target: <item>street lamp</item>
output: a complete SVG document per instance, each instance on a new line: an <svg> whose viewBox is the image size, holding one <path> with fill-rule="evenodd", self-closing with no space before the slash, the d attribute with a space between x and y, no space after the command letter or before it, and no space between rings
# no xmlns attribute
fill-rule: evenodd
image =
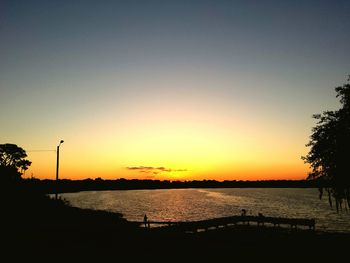
<svg viewBox="0 0 350 263"><path fill-rule="evenodd" d="M59 167L59 149L61 144L65 142L62 139L57 147L57 155L56 170L56 185L55 198L57 201L58 197L58 183Z"/></svg>

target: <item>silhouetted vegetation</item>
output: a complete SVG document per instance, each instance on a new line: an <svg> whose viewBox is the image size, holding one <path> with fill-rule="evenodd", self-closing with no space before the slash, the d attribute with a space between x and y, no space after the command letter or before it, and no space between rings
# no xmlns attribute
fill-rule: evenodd
<svg viewBox="0 0 350 263"><path fill-rule="evenodd" d="M303 158L305 162L310 164L313 171L309 174L308 179L314 179L327 182L328 187L320 187L320 198L322 198L324 188L328 194L330 206L332 206L332 198L335 202L337 211L342 208L343 204L350 208L350 171L349 167L350 139L350 83L347 83L342 86L336 87L335 90L342 106L339 110L333 111L325 111L321 114L317 114L313 116L318 121L316 126L312 130L312 134L310 137L310 142L306 145L311 147L309 153ZM350 82L350 75L348 80Z"/></svg>
<svg viewBox="0 0 350 263"><path fill-rule="evenodd" d="M251 181L238 181L234 180L230 181L203 180L185 181L153 180L142 180L136 179L128 180L123 178L112 180L104 180L100 178L95 179L74 180L64 179L58 180L59 192L71 192L97 190L124 190L147 189L165 189L188 188L313 188L326 187L325 182L305 180L273 180ZM54 193L57 182L54 180L41 180L32 178L25 180L25 184L29 187L34 188L47 193Z"/></svg>
<svg viewBox="0 0 350 263"><path fill-rule="evenodd" d="M10 184L18 182L21 178L21 176L28 168L31 164L30 160L25 159L27 155L24 149L14 144L0 144L0 181L4 187L4 184Z"/></svg>

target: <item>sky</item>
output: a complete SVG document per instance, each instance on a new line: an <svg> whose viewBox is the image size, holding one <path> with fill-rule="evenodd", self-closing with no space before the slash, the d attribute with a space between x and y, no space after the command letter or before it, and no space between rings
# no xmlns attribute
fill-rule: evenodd
<svg viewBox="0 0 350 263"><path fill-rule="evenodd" d="M340 107L333 88L346 82L350 67L350 1L180 1L8 1L0 0L0 143L14 143L26 150L32 165L23 177L55 179L56 148L61 139L65 141L60 147L60 178L79 179L100 177L106 179L127 178L173 180L199 180L203 179L232 180L305 179L310 168L300 158L308 152L306 145L315 122L311 115Z"/></svg>

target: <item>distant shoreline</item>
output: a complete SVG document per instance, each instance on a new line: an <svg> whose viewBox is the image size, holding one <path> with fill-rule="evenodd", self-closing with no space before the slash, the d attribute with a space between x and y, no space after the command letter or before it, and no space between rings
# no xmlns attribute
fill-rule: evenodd
<svg viewBox="0 0 350 263"><path fill-rule="evenodd" d="M235 181L197 180L191 181L145 180L133 179L129 180L125 179L105 180L98 178L96 179L72 180L64 179L57 181L53 180L25 179L24 182L27 186L48 194L51 194L56 192L60 193L64 193L86 191L120 190L142 190L165 189L177 189L200 188L315 188L326 187L328 183L312 180L274 180L252 181Z"/></svg>

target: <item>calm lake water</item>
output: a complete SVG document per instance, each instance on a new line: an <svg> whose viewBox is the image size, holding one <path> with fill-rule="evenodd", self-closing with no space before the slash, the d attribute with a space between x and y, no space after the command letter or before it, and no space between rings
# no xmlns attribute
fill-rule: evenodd
<svg viewBox="0 0 350 263"><path fill-rule="evenodd" d="M122 213L125 219L136 221L142 221L145 213L150 220L165 221L186 221L207 219L226 216L239 215L241 210L246 209L248 215L256 215L261 212L266 216L293 217L304 218L312 218L316 219L316 229L326 231L350 232L350 215L349 211L345 211L338 213L329 206L327 198L318 199L318 189L264 188L228 188L223 189L177 189L155 190L131 190L109 191L90 191L74 193L67 193L60 195L67 200L74 206L82 208L88 208Z"/></svg>

